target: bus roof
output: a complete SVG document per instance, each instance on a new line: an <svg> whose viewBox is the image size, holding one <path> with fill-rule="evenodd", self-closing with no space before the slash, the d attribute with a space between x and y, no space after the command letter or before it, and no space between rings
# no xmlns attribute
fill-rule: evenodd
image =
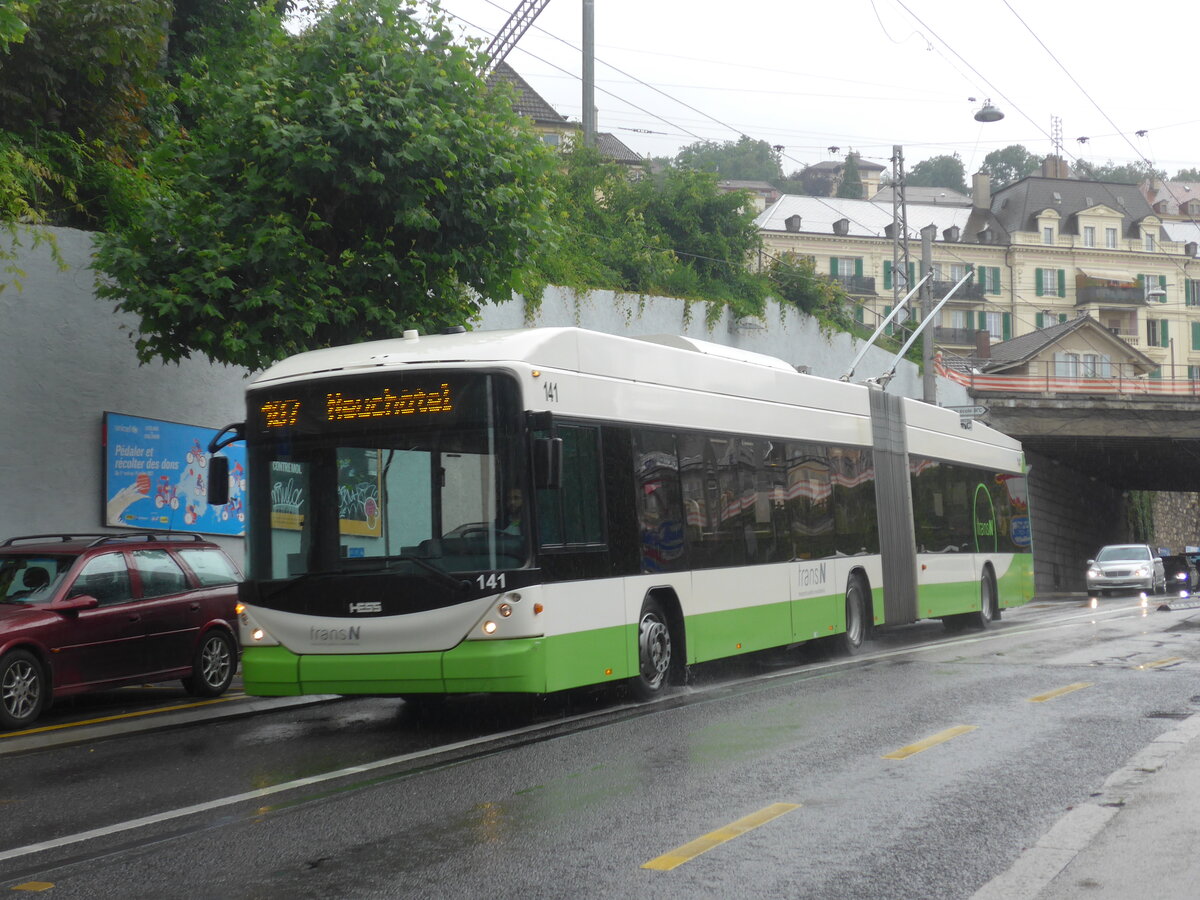
<svg viewBox="0 0 1200 900"><path fill-rule="evenodd" d="M591 361L606 357L616 360L631 352L656 353L647 344L704 354L710 356L793 373L797 370L782 360L766 355L682 336L660 335L625 337L574 327L540 327L538 328L428 335L406 332L406 337L340 346L301 353L272 365L251 382L256 386L303 376L420 363L520 361L539 366L585 372L593 371Z"/></svg>

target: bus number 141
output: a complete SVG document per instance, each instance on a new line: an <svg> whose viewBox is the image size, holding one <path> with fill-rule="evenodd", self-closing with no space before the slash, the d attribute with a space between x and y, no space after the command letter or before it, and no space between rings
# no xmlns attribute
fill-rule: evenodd
<svg viewBox="0 0 1200 900"><path fill-rule="evenodd" d="M484 590L488 589L495 590L505 590L505 573L492 573L477 575L477 580L480 590Z"/></svg>

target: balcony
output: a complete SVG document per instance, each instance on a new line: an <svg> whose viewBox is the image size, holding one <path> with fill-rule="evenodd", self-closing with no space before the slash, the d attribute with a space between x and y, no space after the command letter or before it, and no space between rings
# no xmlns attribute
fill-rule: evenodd
<svg viewBox="0 0 1200 900"><path fill-rule="evenodd" d="M839 284L849 295L876 295L875 278L871 276L843 275L826 275L825 278L832 283Z"/></svg>
<svg viewBox="0 0 1200 900"><path fill-rule="evenodd" d="M1134 331L1128 331L1111 327L1107 330L1112 334L1133 347L1139 347L1141 343L1140 335Z"/></svg>
<svg viewBox="0 0 1200 900"><path fill-rule="evenodd" d="M973 280L962 285L955 293L949 302L952 304L957 301L982 301L986 299L984 289L982 285ZM931 282L932 286L931 290L935 300L940 300L958 281L942 281L936 280Z"/></svg>
<svg viewBox="0 0 1200 900"><path fill-rule="evenodd" d="M1144 289L1140 286L1132 287L1092 286L1079 286L1076 291L1077 297L1076 306L1091 304L1115 304L1144 306L1146 302Z"/></svg>

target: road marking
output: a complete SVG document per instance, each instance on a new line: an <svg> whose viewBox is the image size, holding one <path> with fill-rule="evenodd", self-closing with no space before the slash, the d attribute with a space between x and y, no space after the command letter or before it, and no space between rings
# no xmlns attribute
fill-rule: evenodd
<svg viewBox="0 0 1200 900"><path fill-rule="evenodd" d="M959 725L950 728L916 743L908 745L883 756L884 759L905 759L932 747L948 741L956 737L976 730L978 726Z"/></svg>
<svg viewBox="0 0 1200 900"><path fill-rule="evenodd" d="M104 723L175 711L194 709L244 698L246 694L235 694L208 700L168 707L163 707L92 719L46 726L15 732L10 732L0 735L0 739L11 738L55 731L70 728Z"/></svg>
<svg viewBox="0 0 1200 900"><path fill-rule="evenodd" d="M1163 659L1143 664L1133 667L1136 669L1141 670L1165 666L1173 663L1182 661L1182 657L1170 657Z"/></svg>
<svg viewBox="0 0 1200 900"><path fill-rule="evenodd" d="M663 871L669 871L716 847L800 807L800 804L776 803L685 844L642 865L641 868Z"/></svg>
<svg viewBox="0 0 1200 900"><path fill-rule="evenodd" d="M31 881L13 886L10 890L17 891L40 892L50 890L55 886L54 883L46 882Z"/></svg>
<svg viewBox="0 0 1200 900"><path fill-rule="evenodd" d="M1076 683L1045 693L1029 698L1029 702L1044 702L1064 695L1069 693L1093 686L1093 683L1084 682Z"/></svg>

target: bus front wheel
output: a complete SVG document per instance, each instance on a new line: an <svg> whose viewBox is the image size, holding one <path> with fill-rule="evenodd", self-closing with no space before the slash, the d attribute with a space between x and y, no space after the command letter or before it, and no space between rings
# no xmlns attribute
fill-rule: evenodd
<svg viewBox="0 0 1200 900"><path fill-rule="evenodd" d="M960 621L968 628L987 629L993 621L998 618L997 594L995 581L990 570L985 570L981 577L980 586L980 610L970 613L964 614Z"/></svg>
<svg viewBox="0 0 1200 900"><path fill-rule="evenodd" d="M669 622L661 604L653 598L647 598L642 607L638 622L637 638L638 644L638 673L631 681L632 692L638 700L647 701L661 695L667 685L672 663L674 641Z"/></svg>

